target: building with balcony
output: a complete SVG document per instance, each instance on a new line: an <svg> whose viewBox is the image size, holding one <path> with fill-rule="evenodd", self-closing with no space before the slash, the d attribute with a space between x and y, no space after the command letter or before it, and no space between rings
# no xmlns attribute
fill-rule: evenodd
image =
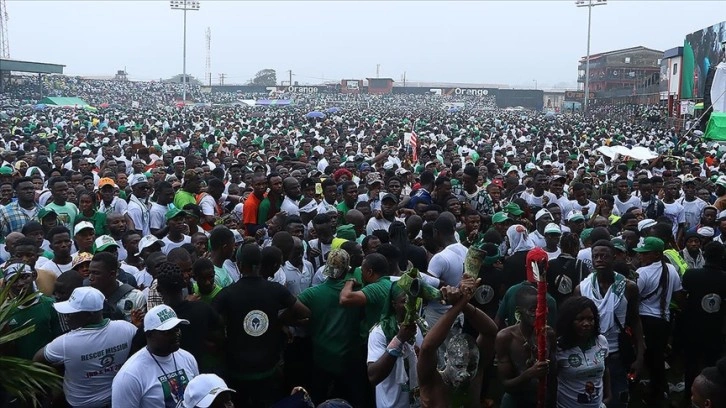
<svg viewBox="0 0 726 408"><path fill-rule="evenodd" d="M597 103L620 103L624 102L637 103L658 103L660 96L659 88L661 71L661 61L663 57L663 51L650 49L642 46L628 48L590 55L589 82L589 89L591 94L598 95L592 102ZM579 62L578 69L578 88L584 90L587 57L582 57Z"/></svg>

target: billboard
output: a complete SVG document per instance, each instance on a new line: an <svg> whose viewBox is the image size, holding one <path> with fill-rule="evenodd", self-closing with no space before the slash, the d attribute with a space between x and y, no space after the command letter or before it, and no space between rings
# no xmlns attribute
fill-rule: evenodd
<svg viewBox="0 0 726 408"><path fill-rule="evenodd" d="M681 98L686 99L704 98L706 92L705 85L706 76L711 66L717 65L724 58L724 52L723 43L726 42L726 22L722 22L687 35L684 41L682 69L682 77Z"/></svg>

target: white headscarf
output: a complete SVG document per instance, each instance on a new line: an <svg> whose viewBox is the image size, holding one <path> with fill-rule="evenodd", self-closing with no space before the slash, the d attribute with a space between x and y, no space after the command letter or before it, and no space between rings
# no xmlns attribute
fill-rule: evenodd
<svg viewBox="0 0 726 408"><path fill-rule="evenodd" d="M506 233L509 243L509 247L508 254L511 255L517 252L523 251L527 251L536 247L530 238L527 230L524 226L519 224L516 224L509 227Z"/></svg>

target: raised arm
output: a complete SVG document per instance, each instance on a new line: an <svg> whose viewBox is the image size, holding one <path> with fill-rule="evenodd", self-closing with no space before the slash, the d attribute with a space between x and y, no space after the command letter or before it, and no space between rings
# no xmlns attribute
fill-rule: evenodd
<svg viewBox="0 0 726 408"><path fill-rule="evenodd" d="M438 375L436 370L437 366L437 350L444 342L456 318L465 306L467 305L471 295L466 296L462 296L457 288L447 287L442 289L450 299L458 298L456 302L435 324L424 338L418 357L417 370L419 381L419 385L423 386L429 384L433 381L434 375Z"/></svg>

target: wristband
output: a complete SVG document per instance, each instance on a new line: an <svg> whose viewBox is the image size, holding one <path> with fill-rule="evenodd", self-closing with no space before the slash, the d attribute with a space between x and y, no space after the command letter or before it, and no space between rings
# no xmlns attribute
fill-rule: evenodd
<svg viewBox="0 0 726 408"><path fill-rule="evenodd" d="M392 340L388 343L387 349L394 349L400 351L402 350L403 346L403 342L400 341L397 336L394 336Z"/></svg>

